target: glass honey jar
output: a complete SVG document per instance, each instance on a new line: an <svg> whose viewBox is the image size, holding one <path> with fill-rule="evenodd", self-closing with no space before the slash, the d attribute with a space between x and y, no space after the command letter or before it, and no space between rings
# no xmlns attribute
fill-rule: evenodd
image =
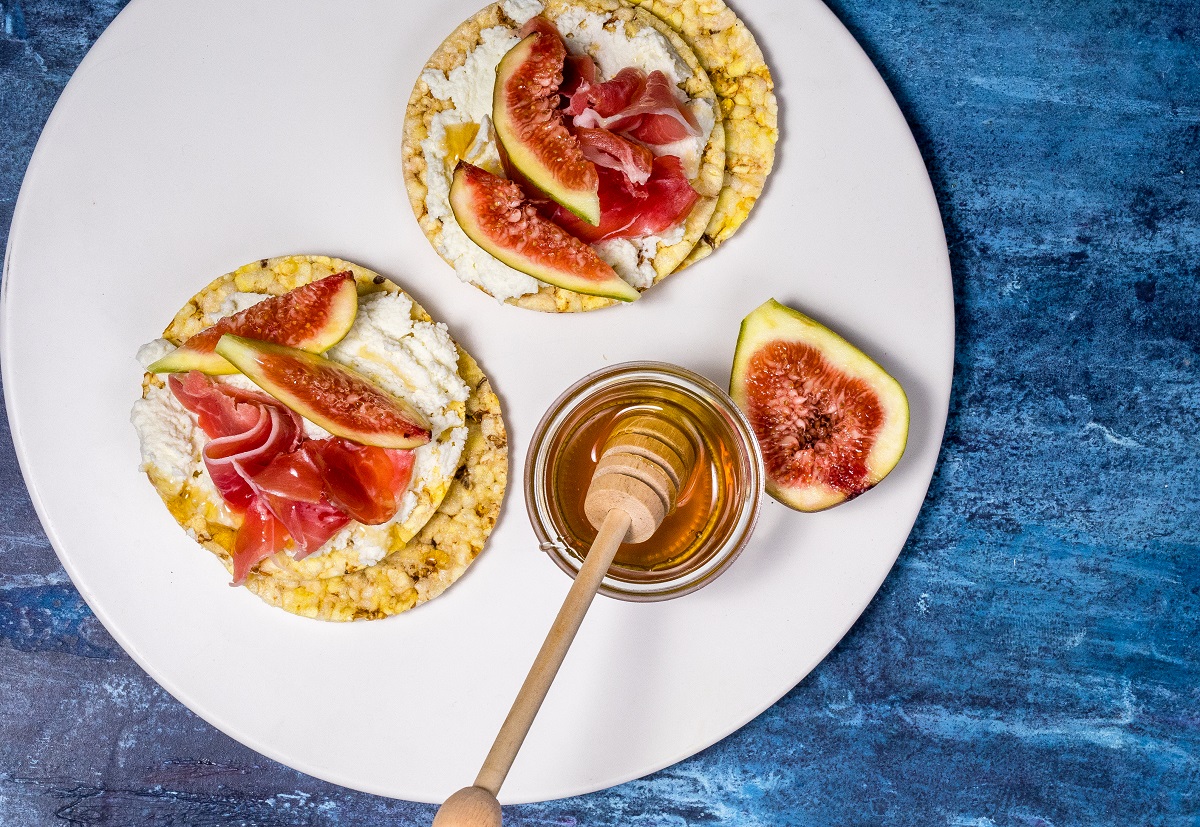
<svg viewBox="0 0 1200 827"><path fill-rule="evenodd" d="M696 457L687 479L681 482L676 506L651 538L643 543L621 545L599 591L612 597L634 601L654 601L680 596L706 585L727 568L746 545L757 518L762 498L764 474L760 452L749 422L725 392L704 377L672 364L653 362L630 362L595 371L566 390L551 406L534 432L525 467L526 504L538 541L554 562L573 577L597 533L584 514L584 500L603 446L614 428L631 416L650 413L667 419L685 432Z"/></svg>

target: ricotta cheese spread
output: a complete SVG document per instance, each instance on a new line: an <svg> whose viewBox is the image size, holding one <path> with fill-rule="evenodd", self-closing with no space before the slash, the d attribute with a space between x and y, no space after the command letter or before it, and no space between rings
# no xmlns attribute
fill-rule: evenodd
<svg viewBox="0 0 1200 827"><path fill-rule="evenodd" d="M608 239L591 245L601 259L608 263L620 277L635 288L644 289L652 286L656 273L652 263L660 244L669 246L683 240L684 226L682 222L664 236L650 235L635 239Z"/></svg>
<svg viewBox="0 0 1200 827"><path fill-rule="evenodd" d="M632 36L626 34L623 26L619 32L607 25L610 17L580 8L568 8L553 21L563 37L569 51L578 55L586 54L592 57L598 68L601 79L610 79L625 67L637 68L648 74L656 70L662 71L675 86L691 77L691 71L660 33L650 28L641 29Z"/></svg>
<svg viewBox="0 0 1200 827"><path fill-rule="evenodd" d="M440 502L456 473L467 437L465 405L470 390L458 373L458 351L444 324L413 320L411 298L401 293L381 292L360 297L356 320L344 339L323 355L361 373L387 391L407 401L428 418L432 433L430 442L415 449L412 477L395 516L383 524L369 526L352 522L321 547L313 556L353 546L362 566L371 565L387 555L394 526L401 535L413 536ZM168 387L152 387L134 404L131 419L141 442L141 470L181 483L188 481L223 509L223 515L233 521L204 465L201 452L207 438L190 412L183 408ZM263 299L266 295L235 293L218 313L204 320L208 324ZM143 368L175 348L168 341L159 339L140 348L137 357ZM247 377L237 374L216 379L242 388L258 390ZM330 435L324 429L304 419L305 434L316 440ZM420 526L406 524L419 509Z"/></svg>
<svg viewBox="0 0 1200 827"><path fill-rule="evenodd" d="M463 64L448 73L427 68L421 75L435 99L452 102L452 107L434 114L421 148L426 164L426 211L443 226L438 251L453 264L459 279L482 287L500 302L537 292L541 282L498 261L468 238L455 220L448 201L454 166L459 158L496 173L501 173L499 150L490 120L497 67L502 57L520 41L514 29L494 27L481 31L481 43L468 54ZM659 32L646 28L629 37L622 26L606 27L608 16L571 7L554 20L570 53L591 56L596 62L600 81L610 78L626 67L661 71L677 85L691 77L691 70ZM660 244L672 244L682 239L682 224L665 237L649 236L637 239L612 239L592 246L628 284L643 289L652 285L655 275L652 263ZM694 99L687 104L701 128L701 135L659 149L659 153L679 156L689 177L695 177L716 118L708 101ZM521 25L544 10L539 0L507 0L501 5L507 15ZM450 158L450 136L470 124L479 127L467 151Z"/></svg>

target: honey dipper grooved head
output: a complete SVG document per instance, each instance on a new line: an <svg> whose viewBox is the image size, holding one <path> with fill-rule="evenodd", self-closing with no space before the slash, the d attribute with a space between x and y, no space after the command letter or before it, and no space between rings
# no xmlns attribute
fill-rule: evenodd
<svg viewBox="0 0 1200 827"><path fill-rule="evenodd" d="M683 429L661 416L642 414L620 421L613 430L612 435L635 434L656 439L672 448L681 459L686 467L690 468L695 462L695 449L691 440Z"/></svg>
<svg viewBox="0 0 1200 827"><path fill-rule="evenodd" d="M659 495L649 486L635 478L619 474L609 474L593 478L584 503L585 514L594 527L599 528L611 510L618 509L625 511L630 517L631 524L624 541L630 543L640 543L650 538L665 518L666 509Z"/></svg>
<svg viewBox="0 0 1200 827"><path fill-rule="evenodd" d="M658 464L668 475L676 487L681 489L688 475L690 464L685 462L674 449L657 438L635 433L614 433L606 443L602 451L602 458L617 454L634 455L646 458Z"/></svg>
<svg viewBox="0 0 1200 827"><path fill-rule="evenodd" d="M667 513L671 512L674 508L678 488L669 475L659 464L642 456L617 452L604 457L599 462L594 473L594 479L610 474L620 474L637 479L649 486L659 497Z"/></svg>
<svg viewBox="0 0 1200 827"><path fill-rule="evenodd" d="M583 506L588 519L598 531L609 513L618 509L627 513L632 521L624 542L639 543L648 540L675 506L682 483L686 480L695 457L695 451L685 433L676 426L657 416L639 415L617 422L602 450Z"/></svg>

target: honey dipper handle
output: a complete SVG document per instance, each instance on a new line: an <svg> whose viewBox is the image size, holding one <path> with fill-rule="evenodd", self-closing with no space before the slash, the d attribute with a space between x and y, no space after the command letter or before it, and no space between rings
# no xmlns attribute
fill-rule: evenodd
<svg viewBox="0 0 1200 827"><path fill-rule="evenodd" d="M630 530L631 518L624 509L615 508L609 511L521 688L474 783L478 787L497 794L558 671L592 601L620 545Z"/></svg>

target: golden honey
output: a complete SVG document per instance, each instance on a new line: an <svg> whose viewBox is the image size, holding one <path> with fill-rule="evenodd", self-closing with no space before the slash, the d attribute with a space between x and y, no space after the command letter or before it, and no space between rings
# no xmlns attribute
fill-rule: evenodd
<svg viewBox="0 0 1200 827"><path fill-rule="evenodd" d="M652 414L666 418L686 432L697 457L687 478L682 482L676 506L652 537L643 543L621 545L600 591L631 600L655 600L688 592L708 582L729 564L748 539L761 500L761 461L748 423L726 395L706 379L676 366L653 363L629 363L592 374L571 388L551 407L534 437L526 467L527 503L536 533L556 563L573 575L597 534L584 514L584 500L603 446L614 428L633 415Z"/></svg>

